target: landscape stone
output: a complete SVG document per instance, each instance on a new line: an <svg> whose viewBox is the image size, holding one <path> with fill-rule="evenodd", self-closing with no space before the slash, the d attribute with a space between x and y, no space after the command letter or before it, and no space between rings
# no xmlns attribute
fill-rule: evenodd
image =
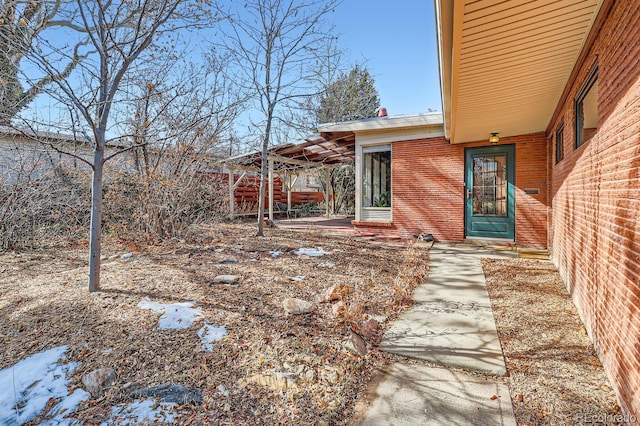
<svg viewBox="0 0 640 426"><path fill-rule="evenodd" d="M276 390L286 390L290 388L294 388L297 386L289 373L275 371L272 372L254 375L240 381L241 385L247 383L261 385Z"/></svg>
<svg viewBox="0 0 640 426"><path fill-rule="evenodd" d="M81 380L84 386L85 390L89 392L93 397L101 396L106 390L109 387L115 382L116 376L115 370L112 368L99 368L84 375Z"/></svg>
<svg viewBox="0 0 640 426"><path fill-rule="evenodd" d="M314 307L312 303L301 299L293 298L288 298L283 299L283 306L285 311L289 314L295 315L308 313L312 311Z"/></svg>
<svg viewBox="0 0 640 426"><path fill-rule="evenodd" d="M234 284L238 282L240 278L239 276L233 275L220 275L215 277L213 281L214 283L229 284Z"/></svg>
<svg viewBox="0 0 640 426"><path fill-rule="evenodd" d="M376 336L379 329L379 323L375 319L371 318L363 322L360 326L360 331L363 337L368 340L372 340Z"/></svg>
<svg viewBox="0 0 640 426"><path fill-rule="evenodd" d="M365 356L368 351L366 345L366 343L362 337L358 334L352 331L351 330L349 341L352 347L355 351L355 353L361 356Z"/></svg>
<svg viewBox="0 0 640 426"><path fill-rule="evenodd" d="M187 404L202 404L202 394L200 390L192 389L180 385L172 384L165 384L157 386L151 387L136 390L131 393L131 396L136 398L143 397L155 397L166 403Z"/></svg>

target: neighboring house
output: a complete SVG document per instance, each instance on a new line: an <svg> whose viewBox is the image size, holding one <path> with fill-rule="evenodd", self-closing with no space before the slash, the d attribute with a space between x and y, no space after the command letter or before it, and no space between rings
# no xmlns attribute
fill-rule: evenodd
<svg viewBox="0 0 640 426"><path fill-rule="evenodd" d="M8 127L0 127L0 183L11 184L35 179L59 167L74 169L90 170L90 166L82 160L93 162L93 149L85 138L61 133L21 131ZM108 156L127 146L111 144L105 149ZM122 155L129 163L133 162L128 153ZM72 153L75 157L64 153ZM130 165L120 166L130 168Z"/></svg>
<svg viewBox="0 0 640 426"><path fill-rule="evenodd" d="M22 132L13 128L0 126L0 183L13 183L35 179L57 168L79 169L88 171L92 168L82 159L93 164L94 150L85 137L66 134L41 131L37 132L27 131ZM110 167L122 171L131 172L143 168L143 155L141 146L135 150L129 149L131 145L126 138L111 140L105 150L106 157L121 151L114 160L106 162ZM151 164L157 165L159 158L168 158L176 163L180 163L180 157L192 159L194 154L192 150L175 150L168 144L160 148L151 144L147 148L147 157ZM198 168L210 172L215 172L220 169L220 153L212 150L202 158L202 162L198 164ZM189 167L189 162L185 161L185 167Z"/></svg>
<svg viewBox="0 0 640 426"><path fill-rule="evenodd" d="M389 117L323 125L319 130L326 139L351 132L356 142L357 202L355 226L363 230L409 237L430 232L438 241L462 241L476 238L495 239L525 247L546 248L566 283L625 413L640 418L640 8L635 1L610 0L538 1L436 0L436 11L443 113L401 117Z"/></svg>
<svg viewBox="0 0 640 426"><path fill-rule="evenodd" d="M6 127L0 127L0 182L7 183L15 183L19 181L27 181L38 177L51 170L55 167L63 166L67 167L88 169L88 165L77 159L56 151L41 141L45 141L54 144L64 150L88 160L92 159L92 151L85 141L74 141L72 136L40 131L37 136L25 134L14 129Z"/></svg>
<svg viewBox="0 0 640 426"><path fill-rule="evenodd" d="M316 170L311 170L307 171L300 171L291 189L292 192L307 192L322 191L322 185L319 178Z"/></svg>

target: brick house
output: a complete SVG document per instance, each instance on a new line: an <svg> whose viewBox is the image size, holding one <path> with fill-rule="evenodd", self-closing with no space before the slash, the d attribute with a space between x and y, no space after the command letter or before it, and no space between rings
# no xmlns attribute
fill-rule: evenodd
<svg viewBox="0 0 640 426"><path fill-rule="evenodd" d="M429 232L439 241L462 241L475 238L497 239L524 247L546 248L564 279L617 394L624 413L640 417L640 6L633 0L511 1L435 0L443 113L398 117L387 117L324 125L319 128L325 139L351 132L355 137L357 183L356 228L371 232L409 237Z"/></svg>

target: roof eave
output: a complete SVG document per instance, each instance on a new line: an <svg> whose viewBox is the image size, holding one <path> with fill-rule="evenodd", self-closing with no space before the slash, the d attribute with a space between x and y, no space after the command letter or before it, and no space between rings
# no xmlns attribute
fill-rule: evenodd
<svg viewBox="0 0 640 426"><path fill-rule="evenodd" d="M328 123L319 125L318 130L323 134L338 132L360 132L385 131L395 129L401 129L430 126L442 126L442 113L430 113L402 116L379 117L367 119L350 121L335 123Z"/></svg>
<svg viewBox="0 0 640 426"><path fill-rule="evenodd" d="M440 84L444 133L447 140L451 139L452 121L452 109L451 105L452 99L451 93L452 83L452 51L453 29L453 0L434 0L434 6L435 10L439 76Z"/></svg>

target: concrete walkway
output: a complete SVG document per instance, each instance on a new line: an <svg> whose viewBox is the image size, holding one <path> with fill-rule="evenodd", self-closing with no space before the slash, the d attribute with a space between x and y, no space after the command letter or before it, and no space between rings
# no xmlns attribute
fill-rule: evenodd
<svg viewBox="0 0 640 426"><path fill-rule="evenodd" d="M430 253L430 272L426 283L418 287L414 295L417 304L398 318L384 336L379 348L388 352L437 364L444 367L431 367L398 363L391 366L377 386L374 397L364 416L363 425L516 425L508 388L494 377L505 374L506 370L479 257L518 257L515 252L462 245L435 244ZM445 367L460 368L470 373L451 370Z"/></svg>

